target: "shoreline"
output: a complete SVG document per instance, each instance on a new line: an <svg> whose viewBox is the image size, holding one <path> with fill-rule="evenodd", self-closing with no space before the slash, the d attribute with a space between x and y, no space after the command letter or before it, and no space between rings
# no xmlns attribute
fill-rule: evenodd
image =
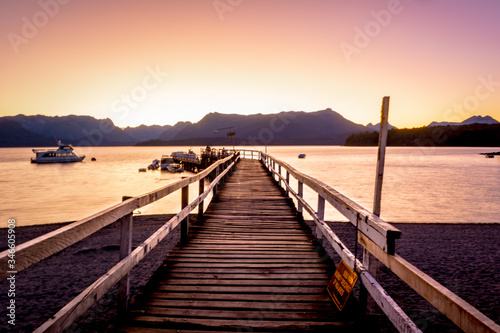
<svg viewBox="0 0 500 333"><path fill-rule="evenodd" d="M400 223L394 225L402 231L402 237L396 243L396 252L404 258L445 286L497 323L500 321L500 269L500 224ZM16 275L16 332L31 332L117 263L120 225L115 223ZM457 328L386 268L382 266L380 277L381 284L394 299L424 332L453 331ZM167 252L177 244L180 234L176 228L149 254L131 271L131 296L137 295L162 261ZM107 328L116 316L117 287L116 286L73 325L70 331L97 332ZM173 215L139 215L134 218L134 233L133 246L137 246ZM16 236L18 244L56 229L68 223L59 223L31 226L21 226ZM332 229L350 250L354 252L355 227L347 222L328 222ZM394 332L393 327L383 315L379 314L374 332ZM0 322L0 330L7 332L10 328L6 319ZM4 291L0 295L0 304L6 304L8 294ZM1 306L0 316L7 319L5 307ZM359 296L359 282L354 291L355 298ZM329 253L336 263L339 259L335 253ZM0 229L1 237L5 237L6 229ZM5 291L7 284L3 280L0 284ZM358 245L358 258L361 258L361 249Z"/></svg>

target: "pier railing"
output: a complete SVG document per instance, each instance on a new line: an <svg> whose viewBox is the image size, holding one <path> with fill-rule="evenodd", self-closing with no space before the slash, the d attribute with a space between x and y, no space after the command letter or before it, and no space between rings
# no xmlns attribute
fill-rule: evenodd
<svg viewBox="0 0 500 333"><path fill-rule="evenodd" d="M500 326L455 294L410 263L395 253L395 240L400 237L401 232L379 217L370 212L324 183L300 172L288 164L262 152L255 152L261 161L271 174L273 178L284 190L289 195L293 196L297 202L297 211L301 214L304 210L313 218L316 228L316 237L327 241L344 261L352 268L357 271L364 286L385 314L400 332L421 332L418 328L379 284L364 265L349 250L341 241L324 220L325 212L325 202L327 202L345 216L351 223L357 227L357 241L402 280L452 321L465 332L500 332ZM316 210L303 199L303 190L304 184L318 194L318 205ZM290 179L292 175L297 181L297 191L292 187Z"/></svg>
<svg viewBox="0 0 500 333"><path fill-rule="evenodd" d="M216 194L218 185L231 173L232 169L240 158L259 159L286 193L296 199L298 213L305 211L313 218L316 228L316 237L327 241L345 262L359 273L361 282L386 315L400 332L421 332L418 328L381 286L362 263L357 259L341 241L324 220L326 203L330 204L345 216L358 230L358 242L417 292L466 332L500 332L500 326L417 268L396 254L395 240L400 237L400 231L327 185L298 171L288 164L260 151L246 150L239 150L236 154L218 161L198 174L137 197L124 197L123 202L84 219L70 224L20 245L16 247L16 268L18 272L56 253L89 236L104 227L117 221L121 221L120 261L41 326L34 332L59 332L70 326L74 321L119 282L119 296L124 308L128 303L129 280L128 275L132 268L177 226L181 224L181 240L186 241L189 229L188 215L197 207L199 214L203 214L205 201L210 193ZM182 210L157 230L133 251L131 249L133 210L157 201L178 190L182 192L181 200ZM318 203L316 210L303 198L304 184L318 194ZM188 185L199 181L199 196L189 204ZM7 268L8 250L0 253L0 265ZM6 271L0 271L0 281L7 278ZM297 187L292 187L291 176L297 180ZM210 184L205 188L207 178L211 179Z"/></svg>
<svg viewBox="0 0 500 333"><path fill-rule="evenodd" d="M121 222L120 261L105 274L82 292L34 332L59 332L70 326L73 322L111 289L115 285L119 282L119 295L122 306L126 309L128 303L129 285L128 275L132 268L177 226L181 223L181 241L187 240L189 225L188 215L198 207L198 214L203 214L205 200L212 191L216 195L217 188L231 172L233 167L240 158L237 153L216 162L206 169L191 177L180 180L154 191L135 197L124 197L123 202L84 219L70 224L22 244L16 247L16 271L19 272L36 263L41 261L87 237L106 226L117 221ZM182 210L163 225L132 252L132 229L133 211L139 208L157 201L178 190L182 191ZM189 204L188 192L189 185L199 181L199 196ZM7 250L0 253L0 267L7 267L8 254ZM8 278L4 269L0 274L0 281ZM205 188L205 179L211 179L210 184Z"/></svg>

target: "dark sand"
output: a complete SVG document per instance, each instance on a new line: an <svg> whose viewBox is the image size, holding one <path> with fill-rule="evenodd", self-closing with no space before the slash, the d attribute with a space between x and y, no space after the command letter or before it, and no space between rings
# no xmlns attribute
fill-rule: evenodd
<svg viewBox="0 0 500 333"><path fill-rule="evenodd" d="M496 322L500 324L500 224L395 224L404 234L397 242L397 253L447 287ZM119 225L115 223L84 240L16 275L16 327L11 327L7 322L6 305L8 301L6 280L0 283L0 318L0 332L31 332L118 262ZM403 309L424 332L452 332L461 331L384 267L382 266L380 280L382 285ZM69 329L70 332L100 332L106 329L116 315L117 291L115 287ZM166 239L131 271L131 289L133 296L139 292L162 261L166 253L177 243L179 236L178 230L174 230ZM136 216L134 220L134 247L145 239L169 218L164 216ZM16 227L16 240L18 244L55 229L61 225ZM347 223L331 223L332 228L354 253L355 228ZM384 316L374 316L373 332L396 332ZM0 238L6 240L6 229L0 229ZM353 295L359 296L359 281ZM336 254L331 254L334 260L338 261ZM359 246L358 258L362 251Z"/></svg>

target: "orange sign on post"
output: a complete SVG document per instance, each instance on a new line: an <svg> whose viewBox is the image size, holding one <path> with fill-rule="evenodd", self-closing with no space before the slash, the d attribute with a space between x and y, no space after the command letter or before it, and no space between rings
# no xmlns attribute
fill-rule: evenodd
<svg viewBox="0 0 500 333"><path fill-rule="evenodd" d="M330 296L339 310L341 311L345 305L350 294L357 280L357 273L355 272L341 260L337 267L335 272L327 287L327 290Z"/></svg>

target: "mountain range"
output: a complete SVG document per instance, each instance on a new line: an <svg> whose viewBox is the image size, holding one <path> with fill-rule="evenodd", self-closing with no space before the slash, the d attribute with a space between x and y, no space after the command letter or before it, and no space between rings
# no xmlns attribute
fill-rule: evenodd
<svg viewBox="0 0 500 333"><path fill-rule="evenodd" d="M234 132L234 145L245 145L329 144L333 145L342 144L349 135L368 130L365 126L349 121L333 110L327 109L315 112L283 112L276 114L263 114L245 115L212 113L208 114L196 123L186 122L179 122L174 125L129 127L122 129L114 125L110 119L96 119L92 117L71 115L50 117L42 115L28 116L23 115L0 117L0 147L31 147L54 146L55 139L78 146L94 146L153 145L230 145L231 141L227 134L230 130ZM222 129L215 134L215 129Z"/></svg>
<svg viewBox="0 0 500 333"><path fill-rule="evenodd" d="M23 115L0 117L0 147L32 147L55 146L55 139L78 146L171 145L169 146L210 145L230 146L231 138L227 136L230 131L234 132L234 144L239 146L246 145L342 145L351 134L378 130L379 125L361 125L350 121L331 109L313 112L291 111L274 114L261 114L245 115L212 113L208 114L196 123L186 122L179 122L174 125L159 125L119 128L109 119L98 119L88 116L79 116L73 115L52 117L41 115L29 116ZM472 121L497 121L490 117L476 117L468 118L464 123ZM396 128L390 124L389 128Z"/></svg>
<svg viewBox="0 0 500 333"><path fill-rule="evenodd" d="M441 126L453 126L470 125L478 123L481 124L498 124L499 122L491 117L489 116L473 116L461 122L435 122L435 121L429 124L428 127Z"/></svg>

